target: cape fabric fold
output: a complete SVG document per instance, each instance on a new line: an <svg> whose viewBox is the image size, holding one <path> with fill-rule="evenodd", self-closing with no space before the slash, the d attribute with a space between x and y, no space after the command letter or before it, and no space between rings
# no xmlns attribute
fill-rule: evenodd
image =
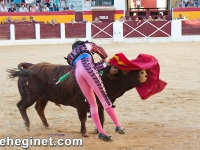
<svg viewBox="0 0 200 150"><path fill-rule="evenodd" d="M121 70L140 70L145 69L147 73L147 81L143 83L136 87L136 89L140 97L144 100L157 93L162 91L165 87L167 84L167 83L159 79L160 69L160 67L157 59L154 57L150 55L146 54L139 54L137 58L132 60L128 60L123 53L117 53L119 54L115 54L109 61L109 63Z"/></svg>

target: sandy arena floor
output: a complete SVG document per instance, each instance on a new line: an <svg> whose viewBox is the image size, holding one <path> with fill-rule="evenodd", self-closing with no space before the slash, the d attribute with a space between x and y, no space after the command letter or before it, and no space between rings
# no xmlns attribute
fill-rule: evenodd
<svg viewBox="0 0 200 150"><path fill-rule="evenodd" d="M122 52L130 59L136 58L139 53L145 53L153 55L159 60L161 70L161 74L160 78L169 83L164 91L144 101L140 99L135 89L127 92L115 102L116 106L115 110L123 126L126 130L126 135L120 135L114 132L114 125L106 113L105 130L114 138L113 142L107 143L97 139L97 134L93 133L94 129L94 125L90 117L86 123L90 138L82 138L81 134L79 133L80 127L80 123L75 109L64 105L61 109L54 104L49 102L45 110L46 117L50 125L50 129L45 129L33 105L27 111L31 124L31 132L25 130L22 118L15 104L20 100L17 85L17 79L11 80L7 79L6 69L16 68L20 62L29 62L33 63L46 62L63 64L67 64L63 58L70 50L71 45L57 45L35 46L22 46L0 47L0 99L0 138L4 138L9 137L14 139L19 138L49 138L52 134L54 139L63 138L81 138L83 139L83 146L59 147L36 147L32 146L28 148L32 150L63 149L106 150L104 149L115 150L200 150L200 102L199 98L200 88L200 59L200 43L155 43L151 44L122 44L102 45L108 53L111 58L115 53ZM22 146L16 147L0 147L0 149L8 150L13 149L22 149Z"/></svg>

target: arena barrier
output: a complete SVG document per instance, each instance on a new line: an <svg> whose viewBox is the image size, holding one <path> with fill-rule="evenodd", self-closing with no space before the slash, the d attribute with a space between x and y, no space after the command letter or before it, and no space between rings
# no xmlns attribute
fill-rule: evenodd
<svg viewBox="0 0 200 150"><path fill-rule="evenodd" d="M200 22L193 20L174 20L172 21L156 21L152 22L144 21L140 22L137 26L136 22L128 22L124 23L120 22L108 22L96 24L92 24L88 21L86 24L82 23L77 23L73 24L69 23L63 23L54 25L42 23L23 23L21 22L12 24L11 23L0 24L0 46L11 45L24 45L47 44L60 44L71 43L78 39L83 40L87 40L96 42L101 43L124 42L128 43L149 42L173 42L182 41L186 42L195 41L200 41Z"/></svg>
<svg viewBox="0 0 200 150"><path fill-rule="evenodd" d="M200 40L200 21L198 20L173 20L172 23L172 32L171 30L172 36L172 41L175 42L199 42Z"/></svg>

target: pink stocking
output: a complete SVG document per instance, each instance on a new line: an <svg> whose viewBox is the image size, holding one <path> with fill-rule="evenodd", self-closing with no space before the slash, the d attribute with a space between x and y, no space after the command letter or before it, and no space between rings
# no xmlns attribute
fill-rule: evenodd
<svg viewBox="0 0 200 150"><path fill-rule="evenodd" d="M107 113L110 117L116 126L121 127L120 123L119 122L115 112L113 108L111 107L109 107L105 109Z"/></svg>

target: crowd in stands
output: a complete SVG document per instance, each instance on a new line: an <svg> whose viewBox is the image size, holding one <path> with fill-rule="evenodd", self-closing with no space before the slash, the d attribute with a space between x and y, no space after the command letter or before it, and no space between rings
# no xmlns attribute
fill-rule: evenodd
<svg viewBox="0 0 200 150"><path fill-rule="evenodd" d="M183 1L176 6L179 7L183 8L188 7L188 8L191 7L199 7L199 3L200 4L199 0L181 0Z"/></svg>
<svg viewBox="0 0 200 150"><path fill-rule="evenodd" d="M163 15L159 16L154 19L153 20L152 16L148 16L148 18L145 18L145 17L142 19L140 17L136 17L135 20L132 20L132 18L128 18L128 20L125 16L121 16L119 20L116 21L119 22L124 22L122 23L134 21L137 22L137 26L142 20L144 21L167 21L166 16L161 16Z"/></svg>
<svg viewBox="0 0 200 150"><path fill-rule="evenodd" d="M23 16L21 19L22 20L16 19L12 19L11 16L7 16L9 17L3 22L6 23L11 23L24 22L36 22L36 20L32 17L34 16L30 16L28 21L26 18L26 17Z"/></svg>
<svg viewBox="0 0 200 150"><path fill-rule="evenodd" d="M32 17L34 16L30 16L28 20L27 21L26 17L23 16L21 20L17 19L14 19L14 20L10 17L12 16L8 16L7 20L4 21L4 23L13 22L13 23L20 22L38 22ZM116 20L116 22L124 22L122 23L134 21L137 22L137 26L142 20L139 18L141 17L136 17L133 21L132 18L125 19L127 18L123 16L121 16L119 20ZM167 21L166 17L164 16L161 17L161 16L156 17L156 19L153 19L152 16L149 16L146 20L144 16L143 21ZM82 21L77 22L74 18L72 18L69 23L73 23L71 24L78 23L84 23L88 22L87 20L83 18ZM95 18L91 23L102 23L102 21L98 19L100 18L96 17ZM50 22L46 22L54 26L56 23L57 25L57 23L56 19L52 19Z"/></svg>
<svg viewBox="0 0 200 150"><path fill-rule="evenodd" d="M67 4L67 0L65 0L65 4L64 7L61 7L61 0L53 0L52 2L49 0L15 0L12 2L10 4L9 8L7 8L6 0L0 0L0 12L41 12L56 11L60 11L75 10L75 8L73 4L71 4L68 8Z"/></svg>

